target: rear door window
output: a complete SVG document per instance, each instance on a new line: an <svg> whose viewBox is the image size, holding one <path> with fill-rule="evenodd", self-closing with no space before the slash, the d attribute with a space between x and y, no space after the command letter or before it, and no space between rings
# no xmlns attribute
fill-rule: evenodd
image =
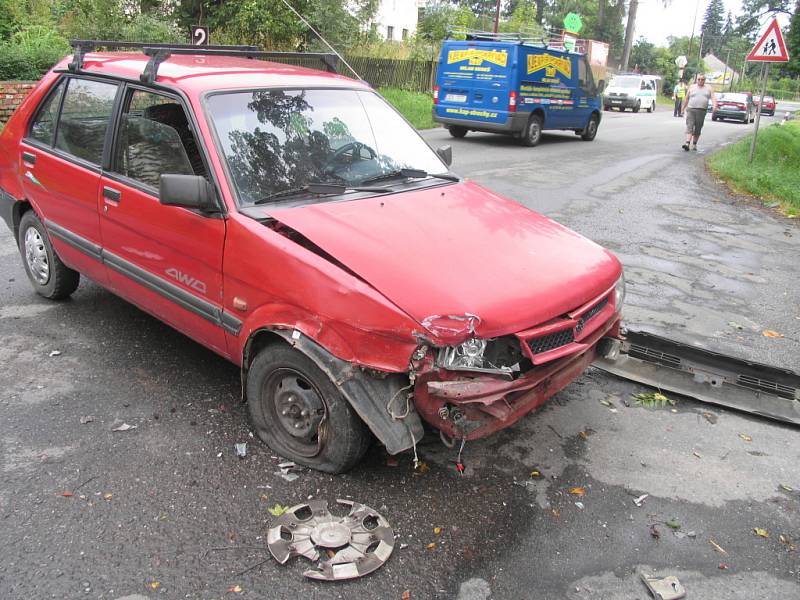
<svg viewBox="0 0 800 600"><path fill-rule="evenodd" d="M53 144L58 114L64 89L66 85L65 79L58 83L56 88L46 99L40 107L36 117L31 125L29 137L39 142L48 146L52 146Z"/></svg>
<svg viewBox="0 0 800 600"><path fill-rule="evenodd" d="M97 165L101 164L106 133L113 108L118 86L111 83L73 78L68 83L63 103L57 131L55 147L80 159Z"/></svg>

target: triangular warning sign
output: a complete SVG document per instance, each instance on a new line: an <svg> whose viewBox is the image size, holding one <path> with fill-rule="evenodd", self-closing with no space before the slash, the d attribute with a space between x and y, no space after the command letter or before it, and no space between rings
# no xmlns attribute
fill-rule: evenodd
<svg viewBox="0 0 800 600"><path fill-rule="evenodd" d="M789 57L780 27L779 27L777 19L773 19L769 26L746 58L747 61L780 62L789 62Z"/></svg>

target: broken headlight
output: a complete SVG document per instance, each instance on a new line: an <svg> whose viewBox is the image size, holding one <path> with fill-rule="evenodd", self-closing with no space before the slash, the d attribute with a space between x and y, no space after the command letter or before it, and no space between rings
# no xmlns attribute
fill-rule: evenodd
<svg viewBox="0 0 800 600"><path fill-rule="evenodd" d="M437 364L440 368L452 370L465 370L504 374L508 376L512 373L520 371L520 362L524 359L518 340L510 335L498 338L490 339L471 338L460 344L451 346L446 346L438 349Z"/></svg>
<svg viewBox="0 0 800 600"><path fill-rule="evenodd" d="M484 365L484 353L486 349L486 341L478 338L472 338L459 345L445 347L440 350L438 360L440 366L448 369L471 368L482 368Z"/></svg>
<svg viewBox="0 0 800 600"><path fill-rule="evenodd" d="M620 311L624 302L626 294L626 287L623 273L617 281L615 285L615 306L617 311Z"/></svg>

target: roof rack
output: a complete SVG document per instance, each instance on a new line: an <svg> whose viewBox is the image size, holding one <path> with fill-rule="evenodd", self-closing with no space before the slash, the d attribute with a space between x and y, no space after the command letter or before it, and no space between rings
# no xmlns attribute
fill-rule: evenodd
<svg viewBox="0 0 800 600"><path fill-rule="evenodd" d="M130 48L137 48L150 58L139 79L147 84L155 81L160 64L172 55L192 55L231 56L252 59L275 60L289 60L312 59L320 60L328 72L336 73L339 58L333 53L292 52L272 52L260 51L256 46L242 45L215 45L197 46L189 44L149 43L94 40L71 40L70 44L74 50L73 60L67 65L70 71L77 72L82 69L85 54L99 48L111 49Z"/></svg>
<svg viewBox="0 0 800 600"><path fill-rule="evenodd" d="M547 39L544 35L526 32L491 32L471 29L460 27L450 27L447 31L447 36L450 40L455 36L463 36L466 40L485 41L516 42L520 43L531 42L542 44L546 44Z"/></svg>

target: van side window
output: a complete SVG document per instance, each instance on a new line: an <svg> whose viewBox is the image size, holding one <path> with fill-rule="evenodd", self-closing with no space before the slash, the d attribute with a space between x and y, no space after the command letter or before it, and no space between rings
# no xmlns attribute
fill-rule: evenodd
<svg viewBox="0 0 800 600"><path fill-rule="evenodd" d="M578 60L578 71L579 83L578 81L580 87L587 87L587 80L586 76L587 72L585 60Z"/></svg>
<svg viewBox="0 0 800 600"><path fill-rule="evenodd" d="M71 78L68 83L58 125L55 147L76 157L97 165L101 164L106 132L109 122L118 86L114 84L92 80Z"/></svg>
<svg viewBox="0 0 800 600"><path fill-rule="evenodd" d="M66 85L65 80L61 80L57 85L56 89L49 94L44 102L40 107L36 116L31 125L29 136L33 139L46 145L52 147L54 141L54 137L59 110L64 89Z"/></svg>
<svg viewBox="0 0 800 600"><path fill-rule="evenodd" d="M177 100L167 96L141 90L134 90L126 100L115 150L114 171L148 186L158 189L161 174L206 175L204 163L184 109Z"/></svg>

